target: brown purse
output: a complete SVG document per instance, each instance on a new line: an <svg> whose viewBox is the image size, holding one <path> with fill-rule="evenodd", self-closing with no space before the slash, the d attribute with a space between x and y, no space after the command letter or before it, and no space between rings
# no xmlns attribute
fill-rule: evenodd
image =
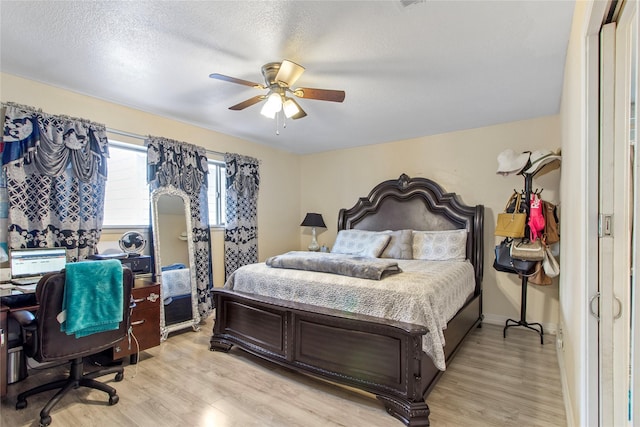
<svg viewBox="0 0 640 427"><path fill-rule="evenodd" d="M494 235L498 236L516 238L524 237L525 233L526 213L520 213L521 197L520 193L514 192L506 203L505 212L497 214L497 222ZM513 203L515 208L511 214L506 212ZM515 198L515 205L513 202Z"/></svg>
<svg viewBox="0 0 640 427"><path fill-rule="evenodd" d="M552 279L547 276L542 265L542 261L538 261L535 266L534 273L528 277L528 282L535 285L547 286L552 284Z"/></svg>
<svg viewBox="0 0 640 427"><path fill-rule="evenodd" d="M544 235L546 236L546 243L551 244L559 242L560 238L559 229L559 225L557 215L556 206L549 202L542 200L543 208L543 214L545 221Z"/></svg>

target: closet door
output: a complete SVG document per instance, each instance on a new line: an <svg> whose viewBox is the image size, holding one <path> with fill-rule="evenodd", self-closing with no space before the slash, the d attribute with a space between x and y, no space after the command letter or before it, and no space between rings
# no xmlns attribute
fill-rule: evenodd
<svg viewBox="0 0 640 427"><path fill-rule="evenodd" d="M616 193L614 197L614 215L617 219L613 229L617 236L614 245L614 292L613 357L614 425L632 425L633 410L640 410L632 405L632 399L638 400L637 390L633 390L631 375L634 370L632 362L634 323L638 318L633 312L633 300L638 291L636 285L636 269L638 230L633 226L638 215L637 208L637 151L633 129L637 112L636 107L638 41L637 37L638 1L625 1L617 22L615 48L615 142L614 155L615 159L614 184Z"/></svg>
<svg viewBox="0 0 640 427"><path fill-rule="evenodd" d="M599 168L600 187L599 212L599 274L598 287L599 303L597 313L599 320L599 378L600 426L614 426L614 387L613 383L614 357L613 353L614 305L614 246L615 242L613 230L614 216L615 125L614 109L615 79L615 39L616 23L611 23L602 27L600 46L600 104L601 108L600 125L600 145Z"/></svg>
<svg viewBox="0 0 640 427"><path fill-rule="evenodd" d="M627 303L630 313L629 320L628 339L630 343L629 362L629 373L624 372L620 375L630 376L627 384L629 392L629 412L628 417L631 425L640 426L640 287L637 274L640 262L640 178L637 129L638 117L637 99L639 91L638 87L639 67L640 62L639 55L640 50L638 37L640 25L640 8L635 0L623 9L617 32L617 52L620 56L616 66L622 67L620 78L626 82L619 95L621 108L623 112L620 122L620 131L623 135L628 135L628 139L630 170L629 218L631 222L630 256L631 260L629 299Z"/></svg>
<svg viewBox="0 0 640 427"><path fill-rule="evenodd" d="M600 155L600 193L599 286L600 300L599 313L600 323L599 328L600 400L601 404L600 426L618 426L631 425L632 398L637 402L637 396L632 396L632 337L635 329L632 322L637 322L637 316L633 314L632 300L637 297L634 293L637 238L633 225L637 218L636 153L632 130L633 119L637 114L635 103L637 88L637 1L624 2L616 22L603 26L601 34L601 132Z"/></svg>

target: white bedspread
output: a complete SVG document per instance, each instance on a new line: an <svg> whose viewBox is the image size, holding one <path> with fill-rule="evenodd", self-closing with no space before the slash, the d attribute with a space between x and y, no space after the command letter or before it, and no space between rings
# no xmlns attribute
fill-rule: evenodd
<svg viewBox="0 0 640 427"><path fill-rule="evenodd" d="M423 351L430 356L438 369L445 370L444 341L443 331L449 321L473 293L475 286L473 266L467 261L443 261L397 260L402 272L379 280L361 279L327 273L271 268L262 263L241 267L230 276L224 287L228 289L347 311L426 326L429 331L423 338Z"/></svg>
<svg viewBox="0 0 640 427"><path fill-rule="evenodd" d="M165 305L171 302L172 297L191 293L191 284L190 269L187 268L163 271L162 272L162 290L163 294L162 296L165 302Z"/></svg>

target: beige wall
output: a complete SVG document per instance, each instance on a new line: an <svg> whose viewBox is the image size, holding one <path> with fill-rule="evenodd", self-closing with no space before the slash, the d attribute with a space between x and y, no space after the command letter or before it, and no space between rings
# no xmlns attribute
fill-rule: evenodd
<svg viewBox="0 0 640 427"><path fill-rule="evenodd" d="M359 197L366 196L377 183L387 179L394 179L405 173L412 177L419 176L432 179L441 184L446 191L458 193L466 204L483 204L485 209L484 311L488 321L503 324L507 318L519 319L521 286L518 276L497 272L492 268L494 247L497 241L494 237L496 214L502 211L509 196L516 189L522 189L524 185L521 175L505 177L496 174L498 153L507 148L519 151L542 149L555 150L561 146L559 116L551 116L538 119L516 122L476 129L389 143L303 156L301 160L301 197L300 222L306 212L320 212L323 216L328 229L318 235L319 243L332 247L337 231L337 217L339 209L352 207ZM543 323L551 332L555 329L558 318L558 291L557 278L549 287L529 286L527 316L528 320ZM543 188L544 199L557 204L561 171L556 170L534 180L533 188ZM309 234L301 231L299 248L306 248L310 239Z"/></svg>
<svg viewBox="0 0 640 427"><path fill-rule="evenodd" d="M300 207L299 156L195 126L50 86L0 72L0 96L2 102L14 102L39 108L48 113L84 118L104 124L109 128L141 135L160 136L190 143L218 152L232 152L254 157L260 160L260 172L261 178L258 207L259 255L260 259L296 248L299 244L299 214ZM220 230L213 230L214 285L221 286L224 275L223 258L223 238ZM113 242L123 232L119 229L113 236L105 235L104 240ZM133 139L126 141L141 144L140 140Z"/></svg>

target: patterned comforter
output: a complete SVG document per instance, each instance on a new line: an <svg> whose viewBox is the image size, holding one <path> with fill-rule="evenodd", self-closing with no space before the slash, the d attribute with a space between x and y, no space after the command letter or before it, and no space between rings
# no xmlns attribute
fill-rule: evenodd
<svg viewBox="0 0 640 427"><path fill-rule="evenodd" d="M473 266L467 261L442 261L396 260L402 272L385 277L381 280L362 279L328 273L272 268L263 263L247 265L236 270L226 282L224 288L248 293L379 317L425 326L430 331L422 337L423 351L429 355L438 369L445 370L444 339L443 332L450 320L473 293L475 286Z"/></svg>

